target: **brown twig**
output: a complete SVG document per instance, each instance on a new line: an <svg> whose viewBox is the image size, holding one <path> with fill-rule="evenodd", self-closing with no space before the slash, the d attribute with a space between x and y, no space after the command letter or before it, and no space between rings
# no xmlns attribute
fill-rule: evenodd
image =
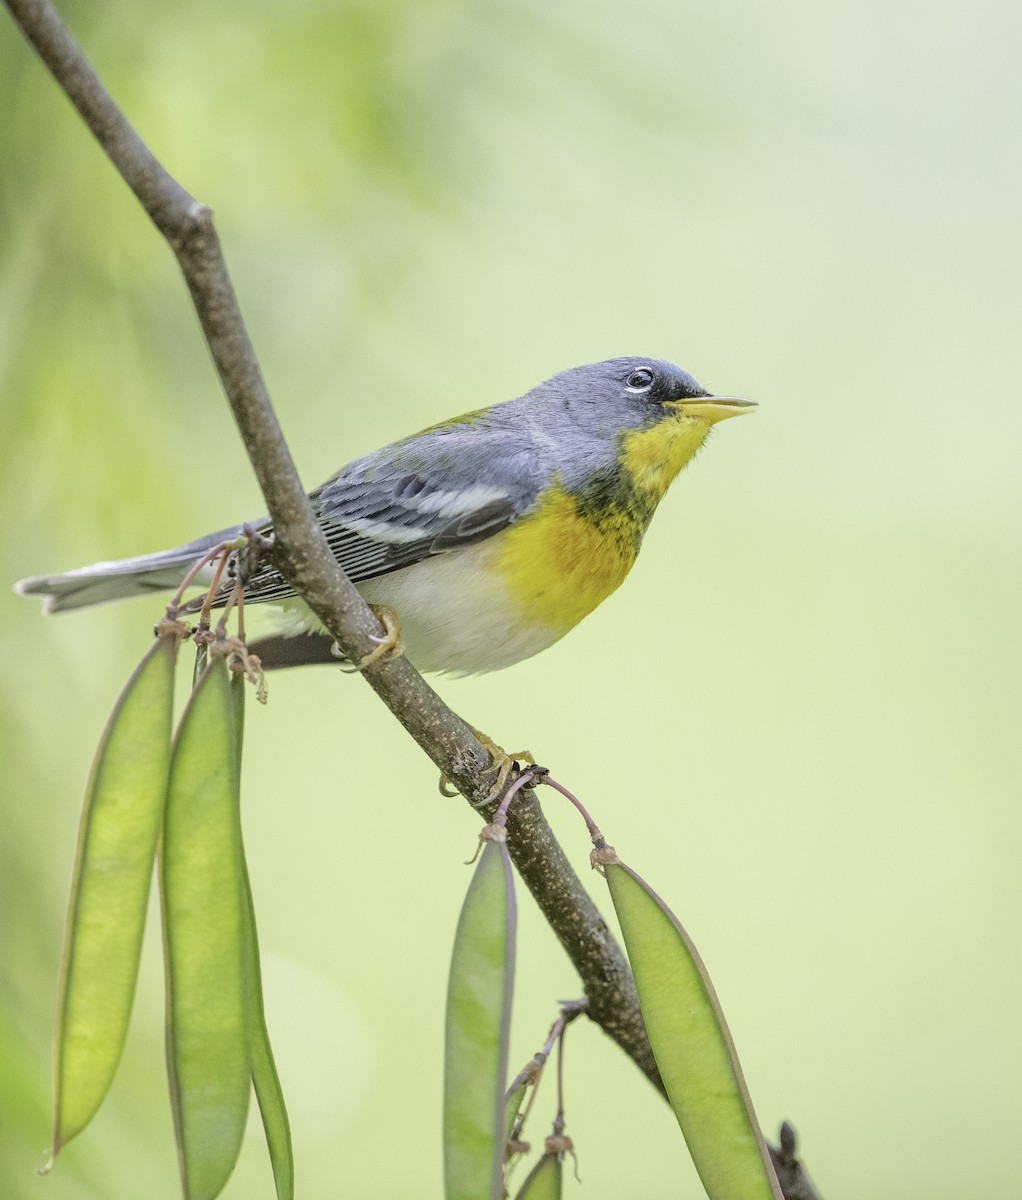
<svg viewBox="0 0 1022 1200"><path fill-rule="evenodd" d="M270 513L275 533L274 561L293 587L305 599L352 662L361 662L378 644L380 624L339 567L317 523L274 412L228 274L210 209L191 196L160 164L115 104L49 0L4 0L13 17L177 257L221 381ZM633 980L626 959L546 823L534 794L523 790L507 817L508 847L517 868L583 979L589 1015L623 1048L662 1093L663 1087L645 1033ZM405 658L385 658L374 662L361 674L442 773L490 819L497 803L484 804L488 789L484 774L491 757L466 723L443 703ZM798 1177L792 1198L816 1200L795 1156L791 1132L774 1159Z"/></svg>
<svg viewBox="0 0 1022 1200"><path fill-rule="evenodd" d="M350 659L358 663L374 649L380 625L338 565L315 518L274 413L233 291L209 208L197 201L165 171L119 110L49 0L5 0L16 21L177 256L216 367L271 516L275 534L274 560L297 592L303 596ZM592 1016L635 1060L648 1078L663 1090L646 1038L628 963L546 823L534 796L521 796L508 820L508 843L514 862L582 977ZM440 770L471 801L485 801L490 755L464 721L445 705L404 657L374 661L362 675Z"/></svg>

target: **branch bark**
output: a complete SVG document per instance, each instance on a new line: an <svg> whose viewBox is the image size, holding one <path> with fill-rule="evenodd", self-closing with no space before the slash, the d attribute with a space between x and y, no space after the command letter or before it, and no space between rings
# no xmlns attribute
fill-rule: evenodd
<svg viewBox="0 0 1022 1200"><path fill-rule="evenodd" d="M170 176L124 117L49 0L5 0L16 21L177 257L208 345L272 519L279 567L353 662L375 649L373 637L381 632L377 620L338 565L315 518L273 410L226 267L210 211ZM534 796L524 794L514 803L508 824L508 845L515 865L581 976L590 1016L629 1054L652 1084L663 1090L644 1029L631 973L625 957L553 835ZM468 725L441 700L405 658L375 662L362 673L372 688L438 768L472 802L479 806L487 794L490 756ZM493 813L495 802L477 809L484 817Z"/></svg>
<svg viewBox="0 0 1022 1200"><path fill-rule="evenodd" d="M177 257L214 362L273 521L279 568L351 659L357 662L374 648L382 628L336 562L312 510L274 412L232 286L210 211L170 176L126 120L49 0L4 0L19 26ZM628 962L551 831L533 794L524 793L513 804L507 824L509 849L518 871L580 974L588 1003L587 1013L630 1057L662 1094L664 1089L647 1039ZM363 672L366 681L443 774L488 818L498 803L482 804L489 788L483 775L491 759L468 725L441 700L405 658L375 662ZM794 1155L794 1137L787 1126L781 1149L772 1149L789 1200L817 1200Z"/></svg>

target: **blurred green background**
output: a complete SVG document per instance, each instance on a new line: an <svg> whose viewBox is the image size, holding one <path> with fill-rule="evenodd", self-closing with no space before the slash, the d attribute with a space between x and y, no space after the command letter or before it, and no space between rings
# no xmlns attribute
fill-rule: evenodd
<svg viewBox="0 0 1022 1200"><path fill-rule="evenodd" d="M757 398L756 418L724 426L663 504L629 584L560 646L502 674L438 685L462 715L510 747L526 745L586 802L618 849L671 901L699 945L718 987L765 1129L791 1118L822 1194L935 1200L1022 1192L1019 925L1020 432L1020 11L1017 4L696 0L691 3L241 2L109 3L62 5L107 84L168 167L214 210L247 318L297 463L310 487L352 457L448 415L515 395L566 366L629 352L675 358L711 389ZM440 1195L440 1033L446 962L476 829L463 804L437 796L434 771L359 680L322 670L273 678L268 708L249 707L246 822L275 1046L294 1125L300 1197ZM3 580L161 547L263 511L170 255L3 13L0 23L0 470ZM163 1073L159 949L149 937L131 1042L106 1108L43 1183L32 1177L48 1142L49 1038L65 897L82 787L107 710L146 643L158 607L146 601L50 620L2 587L0 1193L15 1200L167 1200L179 1194ZM568 1035L568 1117L587 1197L701 1195L671 1115L607 1038L579 1022ZM515 1060L526 1060L578 980L524 897ZM226 1197L271 1196L265 1153L254 1133ZM589 853L583 827L543 797L581 871ZM538 1140L554 1106L547 1091L533 1117Z"/></svg>

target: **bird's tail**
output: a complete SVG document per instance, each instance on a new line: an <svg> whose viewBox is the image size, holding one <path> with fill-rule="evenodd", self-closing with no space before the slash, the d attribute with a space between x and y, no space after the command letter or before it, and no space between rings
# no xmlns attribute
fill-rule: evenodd
<svg viewBox="0 0 1022 1200"><path fill-rule="evenodd" d="M101 562L66 573L31 577L14 584L15 591L21 594L42 596L44 613L66 611L138 595L171 591L179 586L189 570L202 555L218 543L236 536L239 530L235 527L212 534L175 549L111 562ZM206 567L196 578L196 584L208 583L212 577L212 568Z"/></svg>

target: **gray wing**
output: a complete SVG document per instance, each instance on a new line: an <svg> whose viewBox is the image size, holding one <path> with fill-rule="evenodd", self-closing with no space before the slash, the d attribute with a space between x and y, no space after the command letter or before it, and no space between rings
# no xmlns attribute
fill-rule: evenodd
<svg viewBox="0 0 1022 1200"><path fill-rule="evenodd" d="M539 456L518 434L505 428L485 428L485 415L468 424L441 427L378 451L344 468L310 496L333 553L353 583L381 576L437 555L479 542L507 528L534 505L550 474L541 468ZM246 583L246 599L255 602L278 600L294 594L287 582L269 565L256 571Z"/></svg>

